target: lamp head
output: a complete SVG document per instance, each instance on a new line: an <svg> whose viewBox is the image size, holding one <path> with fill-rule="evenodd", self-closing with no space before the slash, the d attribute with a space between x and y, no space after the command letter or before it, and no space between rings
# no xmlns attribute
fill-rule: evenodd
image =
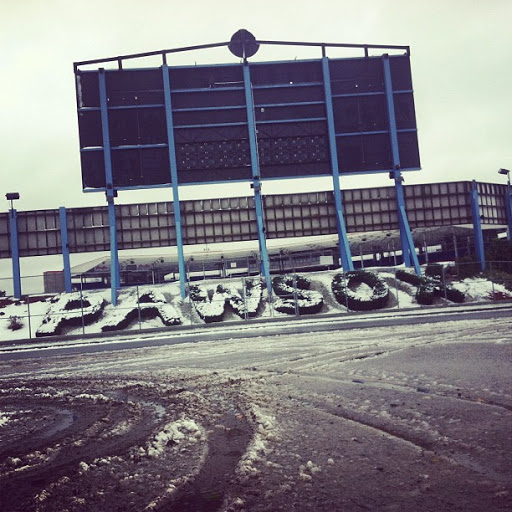
<svg viewBox="0 0 512 512"><path fill-rule="evenodd" d="M6 199L10 201L17 200L21 197L20 196L18 192L14 192L10 193L6 193Z"/></svg>
<svg viewBox="0 0 512 512"><path fill-rule="evenodd" d="M500 174L504 175L508 175L510 174L510 170L502 168L500 168L498 172Z"/></svg>

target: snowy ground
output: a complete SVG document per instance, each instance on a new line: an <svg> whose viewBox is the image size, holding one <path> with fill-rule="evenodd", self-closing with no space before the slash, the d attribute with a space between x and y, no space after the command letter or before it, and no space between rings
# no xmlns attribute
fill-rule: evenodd
<svg viewBox="0 0 512 512"><path fill-rule="evenodd" d="M178 318L182 325L203 324L189 299L182 300L179 295L179 283L167 284L124 289L120 291L118 307L114 307L109 303L110 290L87 293L91 301L104 299L106 305L100 318L93 323L63 328L63 334L76 335L100 333L105 325L111 325L137 305L137 297L148 291L156 291L167 308ZM49 300L43 301L14 304L0 308L0 340L12 340L32 338L41 327L46 315L55 318L61 313L52 313L50 309L52 305ZM490 301L493 297L502 299L512 298L512 293L502 286L481 278L470 278L453 284L466 294L466 303L475 302ZM390 290L390 298L387 309L401 309L422 307L416 301L415 296L416 288L404 282L396 280L393 272L380 270L379 275L386 280ZM321 292L325 300L322 310L318 315L334 313L347 314L347 309L336 301L331 290L331 283L336 271L326 271L305 274L312 282L312 289ZM136 330L165 327L160 317L150 319L136 318L124 330ZM264 291L258 317L286 317L286 313L280 313L266 301L266 291ZM231 279L225 281L215 280L196 283L214 290L218 284L233 285L241 290L241 281ZM357 291L363 297L371 294L370 288L362 283ZM17 317L22 326L14 331L10 327L12 317ZM238 316L228 312L224 316L224 321L241 320ZM440 305L449 303L440 297L435 304ZM78 309L74 314L81 315Z"/></svg>
<svg viewBox="0 0 512 512"><path fill-rule="evenodd" d="M503 511L512 509L512 318L498 317L485 320L461 320L449 322L273 336L262 335L239 339L46 358L0 361L0 510L117 510L324 511Z"/></svg>

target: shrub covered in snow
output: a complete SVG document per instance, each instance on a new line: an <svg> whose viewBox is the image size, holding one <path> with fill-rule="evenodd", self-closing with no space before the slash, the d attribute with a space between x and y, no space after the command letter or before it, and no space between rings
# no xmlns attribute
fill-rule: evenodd
<svg viewBox="0 0 512 512"><path fill-rule="evenodd" d="M160 317L164 325L168 326L181 324L181 320L180 316L172 305L168 303L162 293L151 290L143 291L139 296L137 301L136 292L132 290L121 299L119 305L102 326L103 332L125 329L131 323L139 318L144 319L150 319Z"/></svg>
<svg viewBox="0 0 512 512"><path fill-rule="evenodd" d="M454 287L450 286L446 286L445 289L446 294L446 298L452 302L459 303L463 303L465 300L465 293L460 290Z"/></svg>
<svg viewBox="0 0 512 512"><path fill-rule="evenodd" d="M222 321L227 303L235 313L242 318L256 316L261 301L262 293L261 281L257 278L253 279L249 279L245 281L245 293L240 294L236 287L231 285L220 284L214 289L209 289L202 285L194 285L190 287L189 295L199 316L207 323Z"/></svg>
<svg viewBox="0 0 512 512"><path fill-rule="evenodd" d="M310 314L319 312L322 308L323 304L323 297L319 292L310 290L311 285L311 281L303 275L286 275L275 277L272 281L273 289L277 296L273 304L275 309L280 312L290 314L295 314L297 307L299 314Z"/></svg>
<svg viewBox="0 0 512 512"><path fill-rule="evenodd" d="M428 279L423 279L417 289L416 296L416 301L420 304L425 305L429 305L433 304L434 299L436 296L440 296L440 290L438 286L436 286L434 282Z"/></svg>
<svg viewBox="0 0 512 512"><path fill-rule="evenodd" d="M246 279L245 282L244 297L245 295L245 309L249 317L255 317L260 306L262 297L262 284L260 278L254 278L252 279Z"/></svg>
<svg viewBox="0 0 512 512"><path fill-rule="evenodd" d="M199 316L207 323L217 322L222 321L225 309L225 294L220 285L214 290L210 290L202 285L192 285L189 290L189 296Z"/></svg>
<svg viewBox="0 0 512 512"><path fill-rule="evenodd" d="M443 269L442 265L436 264L427 266L424 276L419 276L411 272L401 269L396 272L397 279L404 281L417 287L416 296L416 300L418 304L427 305L431 305L436 297L445 297L452 302L461 303L465 301L465 294L461 291L448 284L443 285L442 279L443 273Z"/></svg>
<svg viewBox="0 0 512 512"><path fill-rule="evenodd" d="M498 270L493 270L491 275L493 282L502 285L509 291L512 291L512 274L504 271Z"/></svg>
<svg viewBox="0 0 512 512"><path fill-rule="evenodd" d="M437 280L441 280L444 274L444 268L442 264L428 264L425 269L425 276L430 277L431 277Z"/></svg>
<svg viewBox="0 0 512 512"><path fill-rule="evenodd" d="M344 274L336 274L333 279L331 288L336 299L340 304L345 305L348 309L359 311L377 309L383 308L387 305L389 297L389 288L383 279L375 273L370 271L351 271ZM372 291L368 295L357 291L363 284Z"/></svg>
<svg viewBox="0 0 512 512"><path fill-rule="evenodd" d="M9 329L13 331L21 329L23 325L19 316L11 315L9 318L8 330Z"/></svg>
<svg viewBox="0 0 512 512"><path fill-rule="evenodd" d="M419 276L415 273L402 269L400 269L396 271L396 278L398 279L414 286L419 286L421 283L421 276Z"/></svg>
<svg viewBox="0 0 512 512"><path fill-rule="evenodd" d="M104 306L104 300L99 294L80 294L80 292L72 292L59 295L51 299L51 305L36 332L36 337L41 337L61 334L62 327L73 327L90 324L98 320L102 313Z"/></svg>
<svg viewBox="0 0 512 512"><path fill-rule="evenodd" d="M439 265L432 265L428 267L430 275L420 276L413 272L407 270L399 269L396 273L396 278L417 287L416 295L415 297L418 304L427 305L431 305L433 302L435 297L439 295L440 278L440 273L438 276L439 268L438 270Z"/></svg>
<svg viewBox="0 0 512 512"><path fill-rule="evenodd" d="M240 294L235 286L231 285L220 285L217 287L217 291L224 294L226 302L239 317L243 318L256 316L259 307L261 302L262 292L261 280L257 278L245 280L245 286L242 294Z"/></svg>

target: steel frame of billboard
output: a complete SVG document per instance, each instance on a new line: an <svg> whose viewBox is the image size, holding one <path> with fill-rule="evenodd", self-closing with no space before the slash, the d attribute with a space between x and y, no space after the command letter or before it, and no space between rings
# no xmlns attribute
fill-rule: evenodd
<svg viewBox="0 0 512 512"><path fill-rule="evenodd" d="M325 118L288 119L287 123L304 121L325 123L327 128L328 158L329 174L332 175L336 207L339 247L343 269L352 270L353 266L343 213L343 208L340 184L340 164L338 150L343 138L359 134L362 154L364 159L363 137L384 137L385 147L388 143L391 154L392 168L375 169L371 170L358 168L360 172L392 172L395 182L402 246L407 266L414 266L416 273L420 272L405 209L402 184L399 136L395 112L395 93L400 92L410 93L413 121L412 128L401 128L401 132L416 131L412 90L394 91L389 55L386 53L380 57L370 57L369 49L404 51L408 61L410 51L408 46L387 45L314 43L258 40L255 44L303 46L321 47L322 55L320 62L322 79L316 86L323 88L323 100L302 103L309 106L317 102L321 109L325 109ZM387 120L385 129L360 128L358 133L340 133L336 126L331 85L331 66L325 50L330 47L337 48L356 48L364 50L364 57L358 59L367 62L381 61L385 91L377 93L385 97ZM167 55L185 51L228 46L230 42L194 46L78 62L74 63L74 70L77 77L77 105L80 112L79 93L79 78L82 72L81 66L116 61L119 70L123 71L123 61L155 55L162 55L162 74L167 144L157 143L144 147L167 148L170 183L160 183L155 186L172 186L180 275L184 277L185 261L183 255L182 230L180 211L178 165L176 155L175 125L174 118L177 110L173 111L170 78ZM264 121L256 120L254 94L255 87L251 80L251 70L252 66L273 65L277 63L250 63L244 58L242 64L243 90L247 120L242 123L247 129L250 157L251 183L254 193L262 271L270 293L271 288L268 253L266 248L265 225L261 192L262 179L258 146L257 126ZM133 188L150 188L154 185L133 186L116 186L113 176L112 147L110 135L110 111L107 94L106 71L100 67L97 71L98 78L100 122L102 137L102 148L91 148L103 152L105 186L95 188L106 192L110 220L111 260L112 302L116 305L119 282L119 266L117 252L116 216L114 199L118 190ZM185 297L185 282L183 277L180 283L181 294ZM83 156L90 149L86 147L81 150ZM128 145L114 149L133 149ZM419 168L419 156L416 165L410 168ZM314 175L326 175L324 170ZM347 96L359 96L359 92ZM214 125L202 124L203 128ZM194 125L185 125L192 129ZM300 172L293 177L301 176ZM278 174L277 178L285 177Z"/></svg>

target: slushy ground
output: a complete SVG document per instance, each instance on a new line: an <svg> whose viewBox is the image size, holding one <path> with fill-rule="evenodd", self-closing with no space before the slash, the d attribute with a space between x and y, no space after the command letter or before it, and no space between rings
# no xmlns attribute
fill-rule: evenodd
<svg viewBox="0 0 512 512"><path fill-rule="evenodd" d="M485 320L466 320L338 331L266 336L264 327L259 337L103 352L95 354L0 360L0 510L49 510L128 511L155 510L289 511L501 511L512 510L512 319L504 317Z"/></svg>

